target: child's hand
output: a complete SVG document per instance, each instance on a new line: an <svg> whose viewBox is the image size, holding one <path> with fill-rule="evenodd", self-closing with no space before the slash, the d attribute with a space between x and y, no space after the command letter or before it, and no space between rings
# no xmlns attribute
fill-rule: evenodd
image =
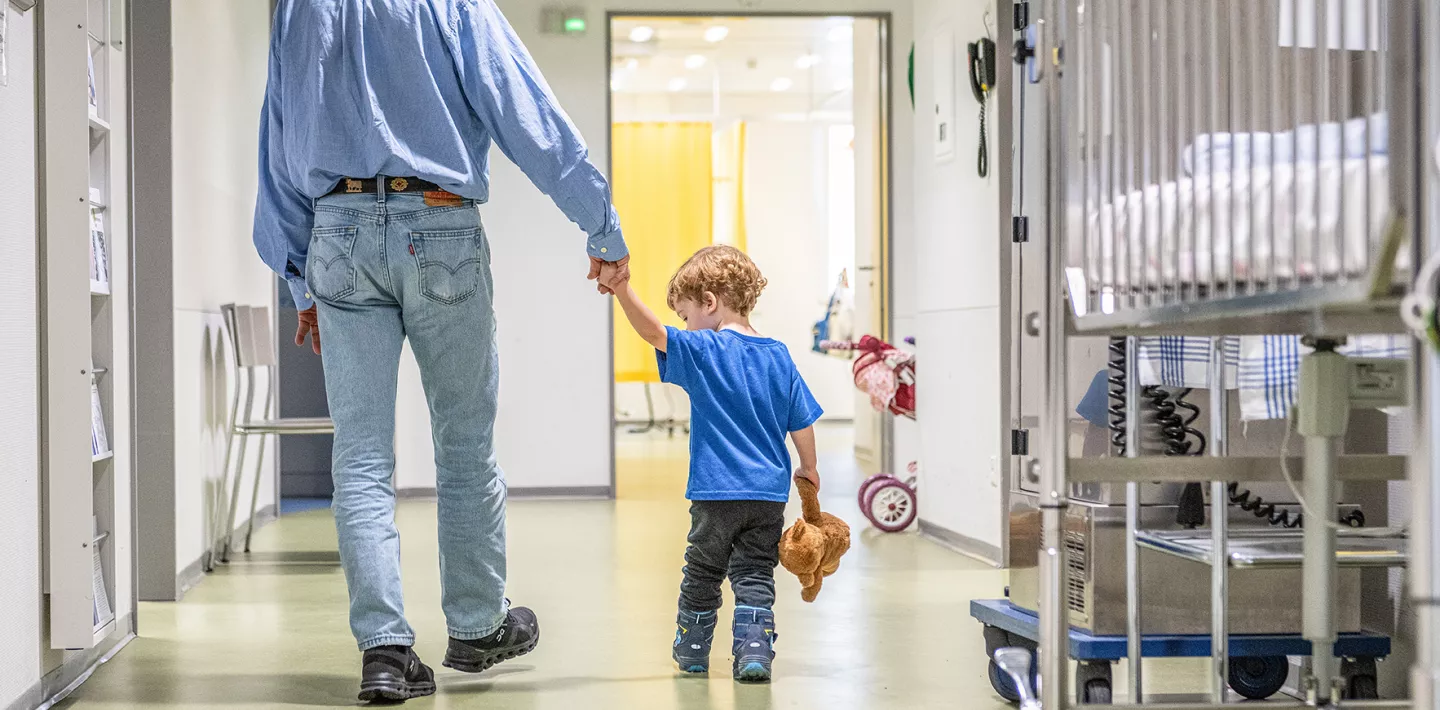
<svg viewBox="0 0 1440 710"><path fill-rule="evenodd" d="M616 264L606 264L601 267L600 275L598 280L600 284L612 292L617 294L621 292L630 279L630 272L628 268L621 268L621 266Z"/></svg>
<svg viewBox="0 0 1440 710"><path fill-rule="evenodd" d="M797 470L794 476L796 480L804 479L812 483L818 492L821 485L818 470L801 468Z"/></svg>

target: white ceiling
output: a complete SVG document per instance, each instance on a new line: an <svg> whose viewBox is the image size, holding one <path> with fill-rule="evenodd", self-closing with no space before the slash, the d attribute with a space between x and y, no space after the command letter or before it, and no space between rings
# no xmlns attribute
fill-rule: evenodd
<svg viewBox="0 0 1440 710"><path fill-rule="evenodd" d="M816 103L833 109L848 104L853 81L853 17L824 18L624 17L613 19L612 89L619 94L701 93L810 95ZM653 38L643 43L629 39L637 26L653 29ZM719 42L706 41L706 31L718 27L725 27L729 33Z"/></svg>

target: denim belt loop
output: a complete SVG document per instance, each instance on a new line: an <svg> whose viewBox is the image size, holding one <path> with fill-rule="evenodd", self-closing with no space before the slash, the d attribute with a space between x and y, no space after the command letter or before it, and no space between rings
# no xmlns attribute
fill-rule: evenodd
<svg viewBox="0 0 1440 710"><path fill-rule="evenodd" d="M376 175L376 190L377 202L379 206L383 207L386 202L386 195L387 187L386 182L387 178L383 175Z"/></svg>

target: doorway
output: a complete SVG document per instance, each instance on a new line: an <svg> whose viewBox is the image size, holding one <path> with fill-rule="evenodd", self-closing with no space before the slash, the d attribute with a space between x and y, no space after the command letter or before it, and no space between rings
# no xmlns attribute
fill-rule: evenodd
<svg viewBox="0 0 1440 710"><path fill-rule="evenodd" d="M835 341L888 336L888 284L886 17L880 16L759 15L734 16L615 14L607 24L610 59L611 174L615 200L632 251L645 257L632 265L632 284L668 325L683 326L664 306L669 275L694 251L713 244L730 244L750 254L769 282L750 320L758 331L785 343L825 413L822 439L862 470L877 471L885 460L886 422L854 388L849 354L816 352L814 330L823 319ZM684 460L690 403L680 388L660 383L653 350L635 335L617 308L614 318L614 410L618 497L635 497L657 488L670 492L685 484L675 467L653 463Z"/></svg>

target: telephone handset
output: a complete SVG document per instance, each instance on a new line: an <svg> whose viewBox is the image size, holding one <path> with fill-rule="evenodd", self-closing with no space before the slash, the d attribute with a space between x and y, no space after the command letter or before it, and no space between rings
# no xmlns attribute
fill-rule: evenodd
<svg viewBox="0 0 1440 710"><path fill-rule="evenodd" d="M969 71L970 84L976 100L980 103L980 134L977 170L981 178L988 177L988 150L986 128L988 93L994 89L996 81L996 43L988 38L982 38L968 45Z"/></svg>
<svg viewBox="0 0 1440 710"><path fill-rule="evenodd" d="M977 101L985 104L987 95L994 87L996 80L996 43L987 38L983 38L978 41L968 44L969 72L971 87Z"/></svg>

